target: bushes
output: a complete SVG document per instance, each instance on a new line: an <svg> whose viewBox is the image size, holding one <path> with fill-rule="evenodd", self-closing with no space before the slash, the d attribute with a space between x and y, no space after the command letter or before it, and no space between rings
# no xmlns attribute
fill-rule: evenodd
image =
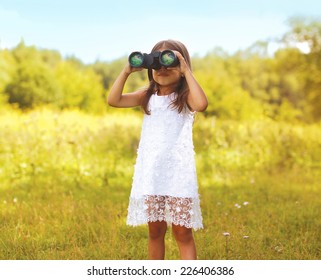
<svg viewBox="0 0 321 280"><path fill-rule="evenodd" d="M291 125L293 124L272 121L267 119L258 121L220 121L214 118L205 118L198 116L196 120L194 136L198 160L198 166L205 178L211 178L215 177L219 178L226 172L232 173L257 171L267 172L272 170L297 168L304 169L308 169L312 168L317 169L321 168L320 162L318 158L321 153L321 129L320 125Z"/></svg>
<svg viewBox="0 0 321 280"><path fill-rule="evenodd" d="M57 112L46 110L39 110L24 114L8 112L0 117L0 129L5 136L0 139L0 162L2 170L0 175L5 181L12 176L32 177L49 176L48 180L56 180L56 172L69 173L68 177L81 181L77 176L81 178L97 178L94 180L112 180L122 174L125 181L130 179L139 140L141 121L141 114L127 112L127 114L119 113L102 117L86 115L78 111L71 111ZM268 170L298 168L302 169L321 168L319 157L321 153L321 125L293 125L286 123L279 123L269 120L239 122L235 121L220 121L213 117L205 117L197 114L194 129L194 140L196 152L198 171L206 177L211 178L227 172L248 172L255 170L264 172Z"/></svg>
<svg viewBox="0 0 321 280"><path fill-rule="evenodd" d="M76 60L71 58L67 59L62 59L60 55L53 51L43 50L39 50L34 47L26 47L22 41L19 45L10 52L6 51L0 51L0 56L5 58L0 66L3 70L0 77L0 101L6 98L10 104L17 104L20 109L31 109L47 105L53 108L62 109L69 108L73 109L78 108L86 112L93 113L101 113L105 111L105 92L100 80L100 76L93 71L90 67L86 67Z"/></svg>

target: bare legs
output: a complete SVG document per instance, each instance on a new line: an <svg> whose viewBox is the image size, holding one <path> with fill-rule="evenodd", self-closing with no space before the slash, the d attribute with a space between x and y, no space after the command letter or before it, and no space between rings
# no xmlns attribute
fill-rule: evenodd
<svg viewBox="0 0 321 280"><path fill-rule="evenodd" d="M164 240L167 228L167 223L165 222L150 222L148 223L149 229L148 250L148 258L151 260L163 260L165 256L165 244Z"/></svg>
<svg viewBox="0 0 321 280"><path fill-rule="evenodd" d="M196 260L197 256L196 255L196 248L193 236L192 230L191 228L181 227L183 226L172 225L172 231L178 245L180 253L180 256L182 260Z"/></svg>
<svg viewBox="0 0 321 280"><path fill-rule="evenodd" d="M165 256L165 242L164 240L167 229L167 225L166 222L148 222L149 229L148 250L148 256L150 260L163 260ZM196 249L194 240L192 230L191 228L181 227L183 226L172 225L172 231L178 245L181 259L186 260L196 260Z"/></svg>

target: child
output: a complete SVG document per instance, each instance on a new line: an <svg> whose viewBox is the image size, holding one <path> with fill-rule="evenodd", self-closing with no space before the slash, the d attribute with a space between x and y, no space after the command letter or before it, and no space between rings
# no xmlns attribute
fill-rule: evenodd
<svg viewBox="0 0 321 280"><path fill-rule="evenodd" d="M204 111L207 107L208 103L206 95L192 74L189 54L185 46L180 42L172 40L166 40L158 43L153 47L152 52L170 49L174 52L179 62L178 66L170 68L148 69L148 74L150 81L149 87L132 93L122 94L124 84L131 73L142 70L142 68L134 68L128 63L117 78L110 91L108 98L108 105L122 108L141 106L145 113L142 128L140 143L138 149L134 175L128 210L127 224L134 226L148 223L149 228L148 251L148 259L165 259L165 245L164 241L167 225L171 225L173 233L178 245L181 259L196 259L196 249L192 231L203 227L199 200L192 134L192 129L195 112Z"/></svg>

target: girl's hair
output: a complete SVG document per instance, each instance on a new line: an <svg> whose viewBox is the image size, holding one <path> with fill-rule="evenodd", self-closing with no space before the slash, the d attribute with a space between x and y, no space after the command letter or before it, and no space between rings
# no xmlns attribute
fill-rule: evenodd
<svg viewBox="0 0 321 280"><path fill-rule="evenodd" d="M191 70L191 63L190 56L187 49L184 44L178 41L172 40L164 40L157 43L153 48L151 52L157 51L161 49L168 49L178 51L184 58L186 62ZM175 91L177 93L175 98L171 104L172 107L178 110L179 113L183 111L183 110L187 105L187 98L189 90L185 77L182 76ZM152 69L148 69L148 75L150 82L145 95L142 101L142 108L146 114L150 115L150 111L148 109L148 105L151 95L156 93L159 89L159 85L154 81L152 73Z"/></svg>

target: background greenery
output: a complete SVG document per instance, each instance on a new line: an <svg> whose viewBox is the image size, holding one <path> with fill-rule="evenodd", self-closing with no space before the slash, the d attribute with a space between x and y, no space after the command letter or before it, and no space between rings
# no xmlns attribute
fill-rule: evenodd
<svg viewBox="0 0 321 280"><path fill-rule="evenodd" d="M126 57L110 62L102 62L86 65L74 57L64 58L56 51L38 49L21 43L13 49L0 51L0 259L145 259L147 254L147 227L132 228L125 225L128 201L142 118L140 109L106 109L106 93L125 63ZM195 233L199 259L321 259L321 222L319 218L321 210L321 93L321 22L302 19L292 19L288 33L282 39L283 47L272 56L267 53L268 42L258 42L246 50L230 55L217 48L203 57L193 57L193 68L195 75L206 92L210 103L205 114L197 114L194 126L194 137L199 184L205 229ZM132 74L126 86L126 91L132 91L147 84L146 72ZM168 259L178 259L178 253L174 238L169 231L166 241ZM304 54L296 47L302 41L310 45L310 52Z"/></svg>

